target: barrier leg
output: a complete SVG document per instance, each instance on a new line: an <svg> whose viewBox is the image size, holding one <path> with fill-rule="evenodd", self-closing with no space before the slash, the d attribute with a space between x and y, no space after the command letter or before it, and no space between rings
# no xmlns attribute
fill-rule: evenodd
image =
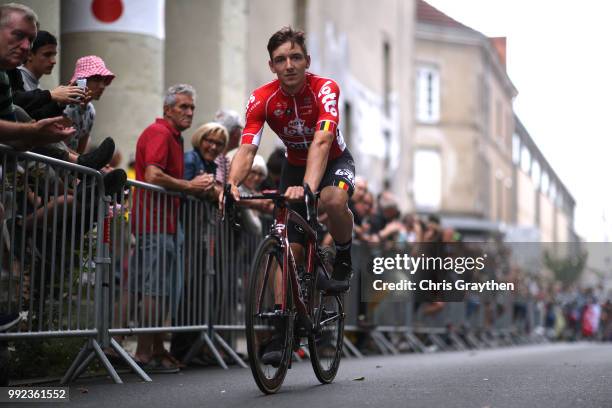
<svg viewBox="0 0 612 408"><path fill-rule="evenodd" d="M343 341L344 345L355 357L360 358L360 359L364 357L362 353L354 346L350 340L348 340L346 336L344 336Z"/></svg>
<svg viewBox="0 0 612 408"><path fill-rule="evenodd" d="M214 334L214 338L222 347L231 358L239 365L243 368L249 368L246 364L240 357L227 343L216 331Z"/></svg>
<svg viewBox="0 0 612 408"><path fill-rule="evenodd" d="M493 348L494 346L488 337L486 333L484 331L480 333L479 340L488 348Z"/></svg>
<svg viewBox="0 0 612 408"><path fill-rule="evenodd" d="M96 340L92 340L92 345L94 351L115 383L119 384L123 383L121 379L112 365L102 350L100 346Z"/></svg>
<svg viewBox="0 0 612 408"><path fill-rule="evenodd" d="M69 380L69 382L72 382L76 380L87 368L95 356L95 351L90 346L89 351L89 353L82 363L81 364L76 370L73 375Z"/></svg>
<svg viewBox="0 0 612 408"><path fill-rule="evenodd" d="M89 352L91 351L89 345L89 340L86 345L83 346L75 358L73 362L61 380L60 384L67 384L70 380L74 374L76 370L84 360Z"/></svg>
<svg viewBox="0 0 612 408"><path fill-rule="evenodd" d="M478 349L482 349L487 347L479 341L473 333L467 333L465 336L466 341L469 345L471 348Z"/></svg>
<svg viewBox="0 0 612 408"><path fill-rule="evenodd" d="M119 355L132 369L143 381L147 382L151 382L152 380L148 375L131 357L121 346L116 340L111 338L110 342L112 347Z"/></svg>
<svg viewBox="0 0 612 408"><path fill-rule="evenodd" d="M455 332L451 332L450 331L449 336L451 340L455 345L455 348L460 351L464 351L468 349L468 347Z"/></svg>
<svg viewBox="0 0 612 408"><path fill-rule="evenodd" d="M397 355L400 353L399 352L391 342L385 337L383 333L377 331L373 331L371 336L376 336L382 345L393 355Z"/></svg>
<svg viewBox="0 0 612 408"><path fill-rule="evenodd" d="M429 351L428 350L418 337L414 335L415 334L411 332L407 332L406 331L405 336L412 349L416 352L420 352L424 353Z"/></svg>
<svg viewBox="0 0 612 408"><path fill-rule="evenodd" d="M205 333L203 330L198 337L184 357L183 356L182 363L186 365L191 361L191 360L198 352L204 344L204 342L203 337Z"/></svg>
<svg viewBox="0 0 612 408"><path fill-rule="evenodd" d="M228 369L228 367L224 361L222 357L214 345L211 339L208 335L207 333L203 332L201 336L203 341L204 341L209 348L210 350L213 354L219 365L224 369Z"/></svg>
<svg viewBox="0 0 612 408"><path fill-rule="evenodd" d="M371 331L372 332L368 333L370 337L373 341L375 345L378 349L383 355L387 355L390 353L389 352L384 345L376 335L375 332Z"/></svg>
<svg viewBox="0 0 612 408"><path fill-rule="evenodd" d="M445 351L447 350L447 346L445 342L435 333L431 333L427 336L435 346L437 346L440 351Z"/></svg>

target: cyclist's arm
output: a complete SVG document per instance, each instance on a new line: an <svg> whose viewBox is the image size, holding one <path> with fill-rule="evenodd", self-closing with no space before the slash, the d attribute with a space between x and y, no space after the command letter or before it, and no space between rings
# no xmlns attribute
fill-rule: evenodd
<svg viewBox="0 0 612 408"><path fill-rule="evenodd" d="M309 148L304 183L308 184L312 191L317 191L318 188L326 168L329 154L334 138L334 133L327 131L315 131L314 140Z"/></svg>
<svg viewBox="0 0 612 408"><path fill-rule="evenodd" d="M321 79L321 81L325 81L318 90L317 95L316 102L320 113L316 125L316 129L313 140L308 152L307 163L304 180L304 183L308 184L312 191L317 191L326 168L329 154L335 137L335 133L339 122L339 117L337 107L337 101L339 100L340 90L337 84L332 80Z"/></svg>
<svg viewBox="0 0 612 408"><path fill-rule="evenodd" d="M234 156L232 161L228 178L228 183L237 186L241 184L248 175L251 169L255 156L257 152L258 146L251 144L242 144Z"/></svg>
<svg viewBox="0 0 612 408"><path fill-rule="evenodd" d="M240 185L248 175L251 169L261 138L265 121L265 105L261 99L257 95L257 90L250 96L246 111L246 122L243 130L240 147L234 156L231 163L229 175L226 183L236 186Z"/></svg>

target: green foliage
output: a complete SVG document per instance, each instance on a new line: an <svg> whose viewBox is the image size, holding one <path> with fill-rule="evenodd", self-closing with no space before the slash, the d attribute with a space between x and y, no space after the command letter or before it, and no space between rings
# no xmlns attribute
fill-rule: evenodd
<svg viewBox="0 0 612 408"><path fill-rule="evenodd" d="M565 285L569 285L577 281L584 269L588 256L586 252L581 252L575 255L564 258L554 258L547 250L544 255L544 261L546 266L554 273L555 279Z"/></svg>
<svg viewBox="0 0 612 408"><path fill-rule="evenodd" d="M48 339L42 339L22 340L14 342L14 349L10 354L10 378L13 380L60 376L63 375L70 365L78 352L87 340L83 338L50 338Z"/></svg>

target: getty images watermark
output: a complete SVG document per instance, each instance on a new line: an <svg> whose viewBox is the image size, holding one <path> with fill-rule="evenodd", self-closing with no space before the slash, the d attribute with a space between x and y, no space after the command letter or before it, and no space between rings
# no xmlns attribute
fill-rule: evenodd
<svg viewBox="0 0 612 408"><path fill-rule="evenodd" d="M486 254L479 257L452 257L426 256L422 254L418 256L411 256L407 254L396 254L395 257L374 257L372 272L376 275L380 275L387 271L405 271L414 276L419 272L453 272L458 275L462 275L467 272L482 272L485 268ZM498 282L493 279L482 282L469 281L465 279L457 279L436 281L432 279L423 279L420 275L418 280L402 279L398 281L387 282L382 279L375 279L372 284L373 289L377 291L383 290L414 291L418 290L429 291L448 291L453 290L482 292L486 290L496 291L501 290L514 291L514 283L508 282Z"/></svg>
<svg viewBox="0 0 612 408"><path fill-rule="evenodd" d="M516 283L507 278L511 260L501 251L494 251L490 254L484 251L489 249L483 244L474 246L448 244L444 246L428 244L406 253L396 253L389 256L374 256L369 259L369 266L362 269L361 278L362 301L405 300L409 297L419 301L463 301L469 293L482 294L516 290Z"/></svg>

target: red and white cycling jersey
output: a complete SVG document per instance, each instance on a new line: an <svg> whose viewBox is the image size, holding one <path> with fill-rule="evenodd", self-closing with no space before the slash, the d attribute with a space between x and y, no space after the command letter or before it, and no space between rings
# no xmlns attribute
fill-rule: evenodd
<svg viewBox="0 0 612 408"><path fill-rule="evenodd" d="M315 75L307 72L303 88L296 95L290 95L283 91L278 79L255 90L250 96L246 112L246 122L242 135L241 143L259 145L265 121L270 127L281 139L287 148L287 159L290 164L301 166L306 165L308 150L313 140L315 131L320 130L328 130L334 133L335 137L329 155L330 160L337 158L344 150L346 146L338 126L339 120L338 103L340 91L338 86L333 80Z"/></svg>

